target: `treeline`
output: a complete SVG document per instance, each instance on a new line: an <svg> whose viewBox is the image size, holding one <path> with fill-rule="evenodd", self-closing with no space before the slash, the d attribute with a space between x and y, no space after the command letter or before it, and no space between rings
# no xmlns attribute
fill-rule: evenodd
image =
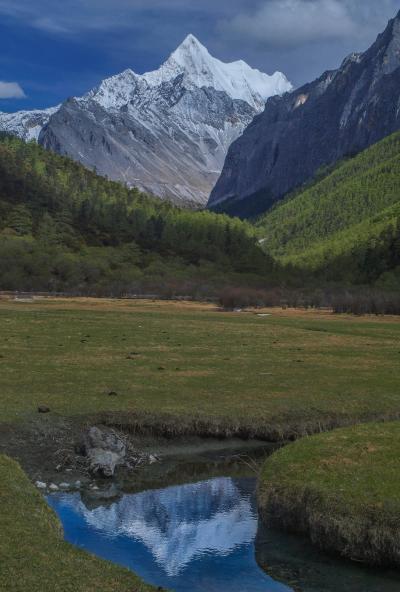
<svg viewBox="0 0 400 592"><path fill-rule="evenodd" d="M235 219L210 213L184 210L99 176L71 160L46 151L34 142L26 143L3 134L0 138L0 290L30 290L120 292L126 290L155 290L168 284L170 289L179 284L190 286L206 280L212 283L224 283L225 279L243 277L243 281L260 281L274 271L274 261L259 248L252 226Z"/></svg>
<svg viewBox="0 0 400 592"><path fill-rule="evenodd" d="M392 290L400 289L400 217L398 216L390 220L386 227L377 236L373 235L360 242L356 242L346 251L333 257L327 258L326 262L318 267L315 272L315 276L321 281L337 282L341 281L347 284L355 284L374 285L383 289Z"/></svg>
<svg viewBox="0 0 400 592"><path fill-rule="evenodd" d="M368 314L379 315L400 315L400 292L372 289L366 287L360 288L316 287L292 288L288 289L276 287L269 289L257 289L245 287L230 286L225 288L219 293L218 302L222 308L229 311L251 307L252 308L275 307L326 310L331 310L336 314L345 314L364 315Z"/></svg>
<svg viewBox="0 0 400 592"><path fill-rule="evenodd" d="M396 133L358 155L319 175L311 185L298 191L257 221L256 225L265 248L283 264L312 272L320 280L365 284L377 282L381 276L386 275L385 281L393 284L398 273L395 269L399 264L400 170L400 133Z"/></svg>
<svg viewBox="0 0 400 592"><path fill-rule="evenodd" d="M0 136L0 290L59 292L80 295L117 296L142 293L167 297L219 298L226 308L266 305L303 306L335 305L330 296L320 299L321 289L339 294L344 310L352 307L356 311L360 297L349 298L347 289L353 285L371 286L395 293L400 287L400 201L394 181L400 174L396 155L400 148L400 133L388 139L356 158L341 164L338 169L327 173L304 191L284 203L259 222L257 227L228 216L180 209L168 203L99 176L71 160L46 151L35 143L26 143L7 135ZM379 168L379 176L370 175L368 184L348 195L349 187L356 187L355 178L367 177L368 167L374 164ZM341 195L342 214L335 208L330 212L330 204L337 194ZM374 295L363 308L373 312L379 299ZM381 299L380 309L393 310L398 306ZM276 254L278 263L268 254L269 250ZM260 236L265 239L261 248L259 241ZM290 227L292 242L287 238ZM278 245L280 229L283 237Z"/></svg>

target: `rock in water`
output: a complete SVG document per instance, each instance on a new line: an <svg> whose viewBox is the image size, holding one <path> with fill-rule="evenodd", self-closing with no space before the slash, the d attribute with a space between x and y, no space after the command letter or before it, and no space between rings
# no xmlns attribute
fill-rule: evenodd
<svg viewBox="0 0 400 592"><path fill-rule="evenodd" d="M98 474L105 477L113 477L116 466L123 463L126 455L126 446L123 440L114 430L104 427L94 427L89 428L85 435L84 442L84 451L89 461L89 465L90 471L94 474Z"/></svg>

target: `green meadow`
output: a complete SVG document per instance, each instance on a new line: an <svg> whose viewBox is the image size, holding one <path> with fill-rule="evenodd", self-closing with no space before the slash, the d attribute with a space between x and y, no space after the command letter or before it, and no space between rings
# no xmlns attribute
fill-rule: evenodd
<svg viewBox="0 0 400 592"><path fill-rule="evenodd" d="M140 425L145 417L147 425L176 434L200 431L205 435L239 435L278 439L315 431L327 427L377 418L397 417L399 413L399 378L396 369L400 360L400 322L394 318L336 316L328 312L296 311L279 309L257 312L225 313L210 305L125 300L107 301L90 299L23 302L3 299L0 303L0 382L1 386L0 421L9 423L22 422L36 415L38 405L47 405L53 414L64 416L83 416L97 414L123 424Z"/></svg>
<svg viewBox="0 0 400 592"><path fill-rule="evenodd" d="M112 423L126 430L152 432L156 435L183 436L255 437L278 441L369 420L399 417L399 397L400 323L397 317L354 317L323 312L276 309L227 313L210 304L178 302L81 299L17 299L0 298L0 423L16 434L38 416L38 406L49 406L46 423L66 417L73 422L95 421ZM143 592L149 589L134 574L75 549L62 540L61 525L15 461L0 456L0 500L2 505L0 555L1 560L0 589L39 592L96 591ZM315 446L307 448L314 438L305 438L273 455L267 462L260 485L262 508L267 506L264 487L275 484L278 492L297 494L304 479L311 484ZM344 455L343 440L339 438L341 461L333 465L321 458L320 485L337 500L337 486L341 483L340 466L350 469L343 494L358 509L363 500L353 488L356 468L363 485L368 486L367 472L360 465L357 446ZM315 438L323 454L340 431ZM303 449L307 452L305 461L299 463L295 452ZM378 489L382 474L374 469L373 478ZM393 467L390 463L384 471L385 483ZM376 435L367 433L367 441L374 442Z"/></svg>
<svg viewBox="0 0 400 592"><path fill-rule="evenodd" d="M63 541L62 529L57 517L49 507L41 494L36 490L22 470L15 461L0 455L0 501L2 510L0 514L0 591L25 592L92 592L96 590L103 592L149 592L156 589L146 585L131 572L122 568L88 554Z"/></svg>

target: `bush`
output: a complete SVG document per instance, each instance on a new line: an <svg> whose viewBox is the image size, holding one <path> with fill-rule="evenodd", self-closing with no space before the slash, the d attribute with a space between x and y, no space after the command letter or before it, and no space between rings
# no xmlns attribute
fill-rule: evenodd
<svg viewBox="0 0 400 592"><path fill-rule="evenodd" d="M218 301L222 308L226 310L233 310L239 308L245 308L249 307L258 308L266 306L279 306L282 301L282 295L280 290L278 289L268 291L264 290L260 290L242 287L226 287L219 293Z"/></svg>
<svg viewBox="0 0 400 592"><path fill-rule="evenodd" d="M387 293L376 291L368 291L370 292L345 293L335 296L332 301L332 308L335 313L348 313L358 315L369 314L382 315L386 314L395 315L400 315L400 293Z"/></svg>

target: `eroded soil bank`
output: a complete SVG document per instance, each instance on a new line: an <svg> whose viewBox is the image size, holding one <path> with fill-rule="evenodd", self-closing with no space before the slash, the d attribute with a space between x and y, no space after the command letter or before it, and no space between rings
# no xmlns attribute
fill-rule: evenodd
<svg viewBox="0 0 400 592"><path fill-rule="evenodd" d="M360 425L302 439L283 448L267 459L260 477L258 492L259 510L264 523L288 532L304 534L319 548L339 555L347 559L368 565L400 568L400 546L398 533L400 529L400 488L397 476L400 471L400 422Z"/></svg>
<svg viewBox="0 0 400 592"><path fill-rule="evenodd" d="M99 475L92 475L79 454L78 445L89 426L102 425L98 417L73 419L41 415L23 424L2 425L0 431L0 452L18 461L33 483L53 484L60 489L85 489L94 487L99 488L99 496L108 491L125 490L138 491L151 482L151 486L156 486L158 481L163 487L168 483L184 482L193 469L194 462L200 472L203 465L205 473L211 474L214 466L217 472L223 458L234 464L253 463L256 457L264 458L279 446L259 440L241 440L237 438L226 439L209 437L184 436L173 438L152 433L138 434L117 430L129 443L130 447L144 460L137 465L130 468L118 466L112 479L107 479Z"/></svg>

